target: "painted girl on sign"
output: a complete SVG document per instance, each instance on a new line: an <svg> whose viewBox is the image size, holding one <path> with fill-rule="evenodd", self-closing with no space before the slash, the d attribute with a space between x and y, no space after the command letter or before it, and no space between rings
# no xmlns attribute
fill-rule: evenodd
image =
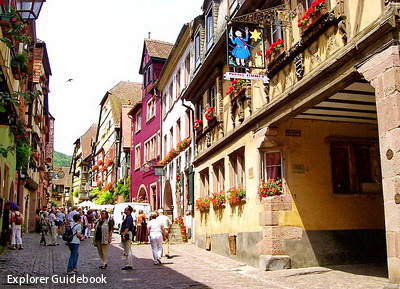
<svg viewBox="0 0 400 289"><path fill-rule="evenodd" d="M247 42L249 39L249 28L247 27L246 26L245 31L246 36L243 39L243 32L238 29L234 32L236 37L234 38L232 33L229 34L231 41L235 46L231 52L232 54L236 59L236 64L239 66L245 66L245 60L251 55Z"/></svg>

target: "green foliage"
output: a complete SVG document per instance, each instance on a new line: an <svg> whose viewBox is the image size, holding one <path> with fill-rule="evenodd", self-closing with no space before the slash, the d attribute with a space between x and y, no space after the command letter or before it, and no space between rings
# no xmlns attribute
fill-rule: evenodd
<svg viewBox="0 0 400 289"><path fill-rule="evenodd" d="M0 155L4 157L5 158L7 158L9 152L10 152L13 154L15 153L13 152L15 147L13 146L9 146L5 148L1 143L0 145Z"/></svg>
<svg viewBox="0 0 400 289"><path fill-rule="evenodd" d="M53 160L53 166L58 167L69 167L71 163L72 159L72 157L59 152L54 151Z"/></svg>
<svg viewBox="0 0 400 289"><path fill-rule="evenodd" d="M74 198L75 197L78 197L79 195L79 190L77 189L75 189L73 193Z"/></svg>
<svg viewBox="0 0 400 289"><path fill-rule="evenodd" d="M94 189L90 192L89 197L89 198L91 201L99 196L101 188L102 187L98 187Z"/></svg>
<svg viewBox="0 0 400 289"><path fill-rule="evenodd" d="M58 206L57 202L56 202L52 200L50 201L51 207L58 207Z"/></svg>
<svg viewBox="0 0 400 289"><path fill-rule="evenodd" d="M99 197L95 202L95 203L100 205L107 204L113 204L115 201L113 193L112 193L109 191L104 191L100 193Z"/></svg>
<svg viewBox="0 0 400 289"><path fill-rule="evenodd" d="M123 195L124 202L129 202L130 196L130 180L131 179L127 178L125 185L123 180L119 180L115 189L114 194L115 197L119 195Z"/></svg>
<svg viewBox="0 0 400 289"><path fill-rule="evenodd" d="M25 143L17 143L16 152L16 169L19 170L27 167L29 163L29 159L31 155L31 149L29 145Z"/></svg>

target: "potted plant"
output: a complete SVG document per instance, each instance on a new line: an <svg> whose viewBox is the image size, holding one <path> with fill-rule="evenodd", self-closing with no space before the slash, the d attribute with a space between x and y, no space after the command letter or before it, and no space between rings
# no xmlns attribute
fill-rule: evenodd
<svg viewBox="0 0 400 289"><path fill-rule="evenodd" d="M213 208L222 208L224 205L226 201L226 195L224 191L221 191L217 193L213 193L211 199L212 204L213 202Z"/></svg>
<svg viewBox="0 0 400 289"><path fill-rule="evenodd" d="M177 150L181 151L180 152L184 151L187 147L189 147L191 141L190 137L187 138L181 141L177 144Z"/></svg>
<svg viewBox="0 0 400 289"><path fill-rule="evenodd" d="M304 34L306 30L316 22L323 15L327 12L327 5L326 0L314 0L311 5L311 6L306 12L302 18L298 19L298 26L301 30L301 34Z"/></svg>
<svg viewBox="0 0 400 289"><path fill-rule="evenodd" d="M284 50L284 43L282 39L278 38L276 42L272 43L269 49L267 50L265 55L267 60L267 64L269 64L275 60Z"/></svg>
<svg viewBox="0 0 400 289"><path fill-rule="evenodd" d="M240 92L243 88L243 84L247 82L246 81L242 79L235 79L231 81L231 85L226 93L226 95L230 95L232 97Z"/></svg>
<svg viewBox="0 0 400 289"><path fill-rule="evenodd" d="M199 130L202 129L203 125L203 121L201 120L197 120L194 122L194 126L193 126L195 130Z"/></svg>
<svg viewBox="0 0 400 289"><path fill-rule="evenodd" d="M205 198L201 198L197 199L195 205L197 210L202 211L206 211L210 209L211 199L210 197L203 197Z"/></svg>
<svg viewBox="0 0 400 289"><path fill-rule="evenodd" d="M246 195L246 190L240 187L239 188L231 187L227 192L227 198L230 204L232 205L236 205L240 203L245 197Z"/></svg>
<svg viewBox="0 0 400 289"><path fill-rule="evenodd" d="M112 166L114 164L114 160L112 159L108 159L106 165L107 166Z"/></svg>
<svg viewBox="0 0 400 289"><path fill-rule="evenodd" d="M212 107L210 107L205 114L205 118L209 121L215 118L214 111L216 110Z"/></svg>
<svg viewBox="0 0 400 289"><path fill-rule="evenodd" d="M182 216L178 216L175 220L175 224L176 223L179 225L181 232L182 241L184 242L188 242L188 235L186 230L186 226L184 224L183 218Z"/></svg>

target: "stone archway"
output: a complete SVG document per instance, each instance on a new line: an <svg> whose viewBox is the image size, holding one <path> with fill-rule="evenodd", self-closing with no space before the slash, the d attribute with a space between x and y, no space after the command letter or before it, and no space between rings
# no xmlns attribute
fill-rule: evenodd
<svg viewBox="0 0 400 289"><path fill-rule="evenodd" d="M137 199L140 200L145 201L143 200L148 200L147 194L146 190L144 186L141 186L139 189L138 196L137 194Z"/></svg>
<svg viewBox="0 0 400 289"><path fill-rule="evenodd" d="M173 203L172 188L169 180L168 179L165 183L164 189L163 206L164 209L167 215L173 215L173 207L174 209Z"/></svg>

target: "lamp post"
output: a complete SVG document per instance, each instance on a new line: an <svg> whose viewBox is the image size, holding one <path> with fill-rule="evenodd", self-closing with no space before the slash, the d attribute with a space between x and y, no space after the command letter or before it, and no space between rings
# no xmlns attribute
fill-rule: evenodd
<svg viewBox="0 0 400 289"><path fill-rule="evenodd" d="M45 0L16 0L16 10L20 15L23 20L27 21L32 20L36 20L39 16L43 3L47 1Z"/></svg>

